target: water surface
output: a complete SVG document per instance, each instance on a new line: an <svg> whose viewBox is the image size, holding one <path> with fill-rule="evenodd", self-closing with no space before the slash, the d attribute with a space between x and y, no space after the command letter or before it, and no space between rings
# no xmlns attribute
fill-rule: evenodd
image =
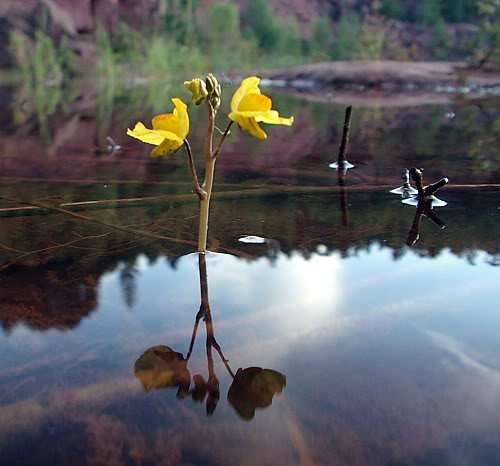
<svg viewBox="0 0 500 466"><path fill-rule="evenodd" d="M297 116L293 129L273 128L265 145L236 132L219 161L206 264L195 253L197 207L182 154L158 162L147 159L147 149L123 136L123 129L159 110L153 105L139 106L131 95L106 101L85 93L50 112L19 114L18 95L8 91L0 139L0 208L26 207L25 201L54 207L66 202L151 197L140 202L67 207L80 218L52 209L4 210L0 215L0 465L183 464L210 465L335 465L400 466L492 465L500 462L500 321L498 315L500 257L498 135L500 107L496 101L462 101L407 107L355 107L349 160L356 165L339 185L338 174L327 167L335 158L342 125L343 106L276 94L275 101L283 113ZM439 194L449 205L435 210L445 229L423 216L417 238L409 239L417 210L387 191L401 184L401 169L422 166L429 182L446 175L453 183ZM105 139L109 135L124 147L121 152L108 154ZM201 146L202 130L192 136L195 150ZM135 235L104 224L127 226ZM260 237L261 241L239 242L248 235ZM171 238L159 241L147 233Z"/></svg>

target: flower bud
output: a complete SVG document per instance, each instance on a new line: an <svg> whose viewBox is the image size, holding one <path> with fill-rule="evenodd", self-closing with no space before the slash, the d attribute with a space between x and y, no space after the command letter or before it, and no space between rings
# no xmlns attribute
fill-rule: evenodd
<svg viewBox="0 0 500 466"><path fill-rule="evenodd" d="M190 81L185 81L184 84L187 89L192 93L192 102L196 105L200 105L203 101L209 94L206 86L205 81L199 78L195 78Z"/></svg>
<svg viewBox="0 0 500 466"><path fill-rule="evenodd" d="M221 87L216 77L210 72L205 79L206 88L208 93L208 97L207 97L212 108L216 111L219 109L221 102Z"/></svg>
<svg viewBox="0 0 500 466"><path fill-rule="evenodd" d="M220 98L220 86L216 77L211 73L210 72L207 76L205 81L208 94L212 94L215 90L216 93L218 89L219 96Z"/></svg>

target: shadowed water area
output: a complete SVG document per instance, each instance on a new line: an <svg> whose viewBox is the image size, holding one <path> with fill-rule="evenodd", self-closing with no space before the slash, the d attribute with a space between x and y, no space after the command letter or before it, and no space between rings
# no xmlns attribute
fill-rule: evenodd
<svg viewBox="0 0 500 466"><path fill-rule="evenodd" d="M123 134L137 120L148 122L153 114L170 109L170 89L133 89L116 95L104 89L66 90L51 98L49 90L35 98L11 87L0 90L0 260L0 465L236 465L489 466L500 463L500 320L498 315L500 248L500 101L465 99L374 99L369 96L354 107L348 160L356 166L341 178L328 165L335 160L342 132L344 104L296 96L269 91L282 116L295 115L293 128L270 128L268 142L258 142L235 129L217 165L209 234L209 253L200 259L196 253L198 209L183 151L166 159L150 160L146 148ZM446 175L451 181L438 195L449 204L425 213L388 191L401 185L403 168L421 166L428 183ZM193 109L191 143L196 154L203 145L202 110ZM108 135L122 148L113 151Z"/></svg>

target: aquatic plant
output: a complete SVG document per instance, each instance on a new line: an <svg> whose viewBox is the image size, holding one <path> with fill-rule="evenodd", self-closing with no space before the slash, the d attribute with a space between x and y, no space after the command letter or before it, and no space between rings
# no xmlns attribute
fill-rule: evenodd
<svg viewBox="0 0 500 466"><path fill-rule="evenodd" d="M232 97L230 105L231 111L228 116L229 121L218 142L214 146L214 133L216 116L221 105L221 86L214 75L210 74L205 79L195 78L184 83L186 87L192 94L192 101L195 105L206 104L208 112L208 119L207 130L204 147L205 173L204 183L200 184L190 144L187 138L189 133L189 116L186 104L179 98L172 99L175 108L172 113L156 115L152 120L152 128L147 128L142 122L138 122L132 130L128 129L127 134L145 143L156 146L151 153L151 157L161 157L174 153L184 146L193 182L194 190L200 201L200 210L198 240L198 252L205 252L207 240L209 211L215 172L215 164L233 124L237 123L240 128L261 141L267 139L267 135L259 124L263 123L289 126L293 124L293 117L287 118L281 117L278 112L272 108L272 99L262 94L259 87L260 79L254 76L244 79Z"/></svg>
<svg viewBox="0 0 500 466"><path fill-rule="evenodd" d="M200 252L198 259L201 300L199 309L196 314L195 321L188 350L185 357L180 353L164 345L158 345L148 349L138 358L134 366L134 375L140 382L145 391L172 388L177 388L177 397L180 401L190 396L194 401L201 403L205 402L207 416L211 416L215 412L220 396L220 384L215 369L213 350L218 354L232 381L227 394L227 400L241 418L248 421L254 418L256 410L271 407L274 398L282 393L286 386L287 380L285 375L273 369L254 367L240 368L234 373L215 336L215 330L209 301L206 256ZM208 377L206 380L200 373L192 376L188 368L188 364L192 355L198 331L199 324L202 319L205 324L206 338L205 344L206 350Z"/></svg>

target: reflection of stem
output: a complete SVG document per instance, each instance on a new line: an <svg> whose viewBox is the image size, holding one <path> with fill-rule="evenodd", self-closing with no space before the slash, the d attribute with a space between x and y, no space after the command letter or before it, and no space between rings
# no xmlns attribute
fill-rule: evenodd
<svg viewBox="0 0 500 466"><path fill-rule="evenodd" d="M205 324L207 337L206 341L207 355L209 367L209 371L213 370L213 360L211 350L212 346L216 350L230 375L234 378L234 374L229 365L227 360L224 355L221 348L216 339L214 333L214 328L209 301L208 292L208 282L206 264L206 258L204 254L199 254L199 262L200 284L201 300L200 309L196 317L195 329L193 331L193 338L190 347L190 354L193 345L199 318L203 315Z"/></svg>

